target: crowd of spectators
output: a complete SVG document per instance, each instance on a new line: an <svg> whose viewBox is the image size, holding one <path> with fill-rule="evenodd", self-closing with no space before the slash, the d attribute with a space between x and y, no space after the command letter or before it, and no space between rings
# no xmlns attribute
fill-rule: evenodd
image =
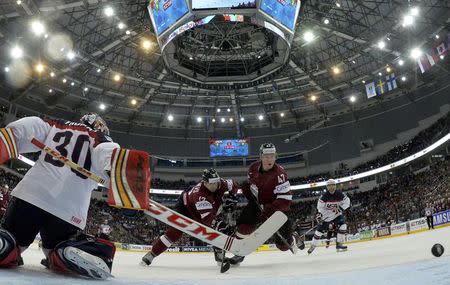
<svg viewBox="0 0 450 285"><path fill-rule="evenodd" d="M397 146L390 150L385 154L363 164L359 165L354 168L350 169L343 163L333 173L329 172L318 173L303 177L290 177L290 181L291 185L316 183L317 182L325 181L332 177L335 178L343 177L360 173L386 165L404 158L418 152L427 147L449 132L450 120L450 112L446 115L438 120L428 128L422 131L409 141ZM187 182L181 179L176 181L169 181L158 179L151 183L153 188L166 189L179 189L183 190L188 188L193 182Z"/></svg>

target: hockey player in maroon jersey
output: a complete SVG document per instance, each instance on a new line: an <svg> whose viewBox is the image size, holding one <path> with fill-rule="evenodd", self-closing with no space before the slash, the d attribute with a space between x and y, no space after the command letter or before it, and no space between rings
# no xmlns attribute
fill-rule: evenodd
<svg viewBox="0 0 450 285"><path fill-rule="evenodd" d="M211 226L217 215L222 204L228 205L237 203L236 192L237 194L237 184L231 180L221 179L215 169L205 169L202 177L202 181L190 189L183 192L180 196L175 209L178 212L207 226ZM177 229L169 228L163 235L153 242L152 250L142 257L141 265L146 266L150 265L154 259L162 253L169 247L180 239L183 233Z"/></svg>
<svg viewBox="0 0 450 285"><path fill-rule="evenodd" d="M276 163L277 155L275 145L271 143L263 143L260 148L260 159L250 165L248 172L248 181L242 187L243 193L247 199L248 203L241 213L240 217L237 221L237 229L236 234L237 238L244 238L253 232L258 224L263 222L268 218L276 211L281 211L288 215L292 200L292 195L287 174L283 167ZM277 231L281 236L275 235L275 243L278 249L282 251L286 251L291 249L295 252L297 248L304 249L304 243L293 229L292 221L290 219ZM231 264L236 264L241 262L244 257L236 256L229 260Z"/></svg>

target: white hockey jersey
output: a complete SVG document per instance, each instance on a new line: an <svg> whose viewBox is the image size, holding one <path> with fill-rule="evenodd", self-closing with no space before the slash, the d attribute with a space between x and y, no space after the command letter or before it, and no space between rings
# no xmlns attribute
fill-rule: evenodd
<svg viewBox="0 0 450 285"><path fill-rule="evenodd" d="M342 210L345 210L350 207L350 200L346 194L339 190L336 190L334 195L327 191L319 198L317 206L318 212L322 214L322 220L325 222L329 222L333 220L342 214Z"/></svg>
<svg viewBox="0 0 450 285"><path fill-rule="evenodd" d="M35 164L27 173L12 192L13 196L26 201L81 229L85 227L91 196L91 191L97 187L97 183L78 173L46 153L43 150ZM85 168L98 174L108 181L106 171L110 170L111 157L113 149L121 147L99 131L94 130L83 124L60 120L43 120L37 117L27 117L10 123L7 127L12 129L16 138L16 142L20 153L36 152L40 150L29 141L33 137Z"/></svg>

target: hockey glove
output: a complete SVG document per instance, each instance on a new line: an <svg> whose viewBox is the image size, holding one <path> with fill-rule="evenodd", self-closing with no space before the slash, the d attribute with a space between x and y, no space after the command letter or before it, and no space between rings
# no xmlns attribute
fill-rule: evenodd
<svg viewBox="0 0 450 285"><path fill-rule="evenodd" d="M316 215L316 220L318 224L318 225L322 225L323 224L323 220L322 215L319 211Z"/></svg>
<svg viewBox="0 0 450 285"><path fill-rule="evenodd" d="M229 194L223 197L223 202L222 206L224 211L227 212L232 212L234 211L236 207L238 202L238 198L232 193L227 193Z"/></svg>

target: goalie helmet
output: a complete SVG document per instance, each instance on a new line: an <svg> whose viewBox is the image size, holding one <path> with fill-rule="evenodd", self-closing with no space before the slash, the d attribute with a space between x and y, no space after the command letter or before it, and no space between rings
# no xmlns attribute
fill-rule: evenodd
<svg viewBox="0 0 450 285"><path fill-rule="evenodd" d="M274 144L272 143L263 143L260 147L260 155L267 154L276 154L276 148Z"/></svg>
<svg viewBox="0 0 450 285"><path fill-rule="evenodd" d="M203 181L209 183L215 183L220 182L220 177L215 169L211 168L210 169L206 169L203 171L202 180Z"/></svg>
<svg viewBox="0 0 450 285"><path fill-rule="evenodd" d="M93 129L98 130L109 136L109 129L106 124L106 123L98 114L94 113L88 113L83 116L80 120L81 123L86 125Z"/></svg>

